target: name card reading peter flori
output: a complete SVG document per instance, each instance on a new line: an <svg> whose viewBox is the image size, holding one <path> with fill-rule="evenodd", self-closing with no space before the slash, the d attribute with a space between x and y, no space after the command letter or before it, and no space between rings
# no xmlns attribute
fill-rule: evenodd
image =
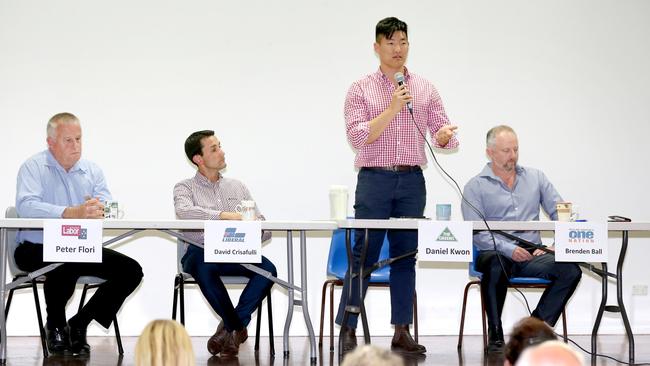
<svg viewBox="0 0 650 366"><path fill-rule="evenodd" d="M460 221L420 221L418 225L418 260L423 261L464 262L472 262L472 222Z"/></svg>
<svg viewBox="0 0 650 366"><path fill-rule="evenodd" d="M209 220L204 222L204 260L207 264L209 262L226 263L261 263L261 221L256 221Z"/></svg>
<svg viewBox="0 0 650 366"><path fill-rule="evenodd" d="M79 262L98 263L102 262L102 231L103 229L102 220L83 220L49 219L44 221L43 258L44 262Z"/></svg>

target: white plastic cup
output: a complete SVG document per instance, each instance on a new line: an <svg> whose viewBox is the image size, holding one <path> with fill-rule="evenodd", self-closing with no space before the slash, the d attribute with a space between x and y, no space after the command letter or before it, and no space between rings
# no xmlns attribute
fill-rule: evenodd
<svg viewBox="0 0 650 366"><path fill-rule="evenodd" d="M242 220L247 221L252 221L256 220L255 201L251 200L242 200L240 204L237 205L235 209L237 213L240 213L242 217Z"/></svg>
<svg viewBox="0 0 650 366"><path fill-rule="evenodd" d="M332 185L329 190L330 206L330 218L333 220L343 220L347 218L348 196L348 187L344 185Z"/></svg>

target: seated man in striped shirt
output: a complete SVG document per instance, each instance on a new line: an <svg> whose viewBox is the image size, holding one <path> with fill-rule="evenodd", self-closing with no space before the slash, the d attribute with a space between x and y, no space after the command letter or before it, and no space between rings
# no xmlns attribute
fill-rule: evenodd
<svg viewBox="0 0 650 366"><path fill-rule="evenodd" d="M214 310L222 319L214 335L208 340L207 347L212 355L233 356L238 355L239 345L245 341L248 336L246 328L251 319L251 314L258 306L274 283L261 275L255 273L235 263L205 263L203 249L189 244L182 259L183 270L191 274L198 283L201 291ZM188 159L199 168L194 177L178 182L174 188L174 202L176 215L180 219L211 220L242 220L241 214L236 212L236 206L243 200L252 200L250 193L244 184L237 180L223 177L220 172L226 167L225 154L218 139L211 130L193 132L185 141L185 151ZM220 276L247 276L249 280L240 297L238 305L234 307ZM262 262L255 265L276 276L276 268L266 257L262 256ZM202 243L204 239L203 231L186 231L185 235L190 239ZM262 241L270 240L271 232L263 232ZM257 219L264 220L264 216L255 207Z"/></svg>

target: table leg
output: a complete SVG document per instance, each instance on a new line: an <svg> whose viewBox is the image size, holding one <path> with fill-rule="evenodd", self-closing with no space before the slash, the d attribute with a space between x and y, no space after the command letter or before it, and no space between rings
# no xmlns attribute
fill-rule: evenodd
<svg viewBox="0 0 650 366"><path fill-rule="evenodd" d="M5 309L6 279L7 257L7 247L6 236L7 228L1 228L0 231L0 293L0 341L0 364L5 364L6 362L7 346L6 348L7 340L6 328Z"/></svg>
<svg viewBox="0 0 650 366"><path fill-rule="evenodd" d="M289 353L289 331L293 315L295 295L294 290L293 256L293 248L292 231L288 230L287 233L287 266L288 274L287 272L288 281L291 286L287 288L288 294L288 309L284 329L283 337L284 357L288 359Z"/></svg>
<svg viewBox="0 0 650 366"><path fill-rule="evenodd" d="M301 303L303 314L309 337L310 347L311 363L315 365L317 351L316 346L315 335L310 317L308 308L307 277L307 267L306 263L307 259L306 246L306 234L303 229L300 233L300 247L301 281Z"/></svg>
<svg viewBox="0 0 650 366"><path fill-rule="evenodd" d="M623 296L623 284L622 275L623 269L622 269L628 245L628 231L622 231L622 244L617 264L617 279L616 283L617 287L617 301L619 310L621 314L629 344L629 363L634 365L634 354L635 352L634 337L624 305Z"/></svg>

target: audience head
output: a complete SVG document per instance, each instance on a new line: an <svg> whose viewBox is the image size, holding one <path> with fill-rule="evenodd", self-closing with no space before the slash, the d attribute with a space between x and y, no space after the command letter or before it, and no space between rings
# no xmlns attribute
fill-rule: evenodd
<svg viewBox="0 0 650 366"><path fill-rule="evenodd" d="M59 113L50 118L46 127L48 148L56 160L64 169L68 170L77 163L81 157L82 147L80 120L74 115L70 113Z"/></svg>
<svg viewBox="0 0 650 366"><path fill-rule="evenodd" d="M183 326L173 320L163 319L159 319L150 322L144 329L137 342L135 352L135 366L188 366L196 364L190 338Z"/></svg>
<svg viewBox="0 0 650 366"><path fill-rule="evenodd" d="M517 360L523 351L530 346L537 345L545 341L558 339L552 329L544 322L534 317L528 317L521 320L516 324L511 333L505 348L505 356L507 364L514 365Z"/></svg>
<svg viewBox="0 0 650 366"><path fill-rule="evenodd" d="M187 157L193 164L198 165L193 159L195 155L203 155L202 148L203 150L203 144L202 140L209 137L214 136L214 131L210 130L204 130L200 131L197 131L189 135L186 140L184 146L185 152Z"/></svg>
<svg viewBox="0 0 650 366"><path fill-rule="evenodd" d="M354 351L353 351L345 355L341 366L403 366L404 364L402 358L388 350L371 345L358 346Z"/></svg>
<svg viewBox="0 0 650 366"><path fill-rule="evenodd" d="M522 354L515 365L518 366L583 366L583 356L574 349L563 342L555 340L551 340L542 343L537 346L527 348Z"/></svg>

